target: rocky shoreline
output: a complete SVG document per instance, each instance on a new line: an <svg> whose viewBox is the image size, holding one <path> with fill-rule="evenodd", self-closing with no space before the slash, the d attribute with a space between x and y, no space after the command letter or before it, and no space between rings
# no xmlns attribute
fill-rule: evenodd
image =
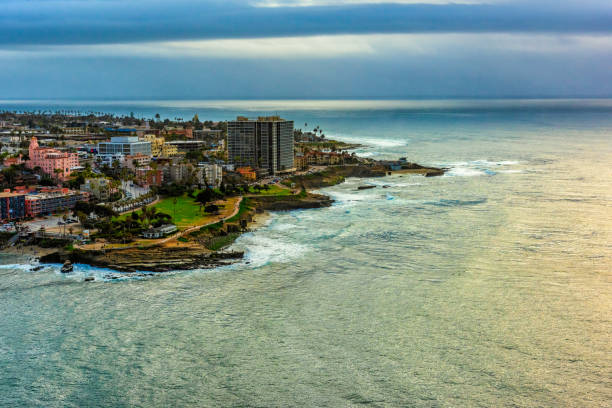
<svg viewBox="0 0 612 408"><path fill-rule="evenodd" d="M243 252L220 252L206 253L196 248L174 247L149 247L141 249L135 248L111 251L91 250L86 251L77 249L70 251L58 251L38 258L40 263L62 263L68 260L72 263L80 263L103 268L107 268L122 272L137 272L141 271L160 272L188 269L208 269L230 264L243 257Z"/></svg>
<svg viewBox="0 0 612 408"><path fill-rule="evenodd" d="M237 251L218 251L212 252L194 242L189 246L180 246L174 247L170 244L149 247L107 250L90 250L74 249L70 250L60 249L39 257L39 263L63 263L67 261L99 267L127 273L150 272L165 272L177 270L202 269L210 269L231 264L243 258L244 253ZM254 213L268 211L287 211L299 209L307 209L327 207L332 205L333 201L327 196L309 193L302 196L265 196L248 198L254 204L253 213L246 214L245 219L252 221Z"/></svg>
<svg viewBox="0 0 612 408"><path fill-rule="evenodd" d="M174 246L170 244L137 248L106 250L59 249L51 252L46 251L39 259L39 263L61 263L68 261L129 273L150 272L165 272L177 270L200 269L210 269L231 264L243 258L244 252L222 251L211 251L196 242L186 246ZM243 216L248 225L252 223L255 214L270 211L287 211L330 207L334 200L325 195L307 192L308 190L332 186L344 182L346 178L353 177L361 178L382 177L394 173L404 173L419 174L428 177L444 174L445 170L412 164L411 167L395 172L390 172L381 166L350 165L329 167L323 171L316 173L291 177L284 182L290 186L302 188L302 193L293 195L279 196L249 196L248 199L252 209Z"/></svg>

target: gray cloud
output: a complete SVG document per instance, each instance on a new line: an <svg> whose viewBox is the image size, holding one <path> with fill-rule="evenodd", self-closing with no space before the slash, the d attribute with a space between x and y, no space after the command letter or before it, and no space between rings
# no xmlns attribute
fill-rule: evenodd
<svg viewBox="0 0 612 408"><path fill-rule="evenodd" d="M0 44L3 48L28 45L63 44L95 44L196 39L237 38L310 35L321 34L400 33L461 32L521 32L604 33L612 32L612 9L609 4L593 0L587 3L564 2L553 6L547 2L517 2L467 5L463 4L430 5L416 4L352 4L323 7L255 7L234 1L197 1L191 0L163 1L130 1L104 0L100 1L40 0L24 1L4 0L0 17Z"/></svg>

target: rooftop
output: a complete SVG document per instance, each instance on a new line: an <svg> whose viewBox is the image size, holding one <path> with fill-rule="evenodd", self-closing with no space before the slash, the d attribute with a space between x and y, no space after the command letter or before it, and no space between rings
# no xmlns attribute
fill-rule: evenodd
<svg viewBox="0 0 612 408"><path fill-rule="evenodd" d="M8 192L0 192L0 198L8 198L18 196L24 196L25 194L26 193Z"/></svg>
<svg viewBox="0 0 612 408"><path fill-rule="evenodd" d="M255 119L256 118L250 118L243 116L238 116L236 120L240 122L244 121L249 122L283 122L287 120L283 119L279 116L260 116Z"/></svg>

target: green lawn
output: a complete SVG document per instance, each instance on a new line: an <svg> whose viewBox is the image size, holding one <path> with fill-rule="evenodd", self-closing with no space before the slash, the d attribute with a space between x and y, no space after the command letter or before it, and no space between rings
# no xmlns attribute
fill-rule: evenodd
<svg viewBox="0 0 612 408"><path fill-rule="evenodd" d="M291 191L288 189L280 187L276 185L270 185L268 190L261 190L261 193L257 193L251 186L250 191L250 192L257 195L266 196L283 196L290 195Z"/></svg>
<svg viewBox="0 0 612 408"><path fill-rule="evenodd" d="M193 198L189 197L186 194L179 197L172 197L164 198L154 205L158 212L166 213L172 217L172 222L181 228L196 224L202 219L209 215L200 211L200 206ZM122 215L122 216L118 218L123 219L130 215L130 213ZM136 212L141 215L141 210ZM176 199L176 205L173 203Z"/></svg>
<svg viewBox="0 0 612 408"><path fill-rule="evenodd" d="M185 195L179 197L171 197L163 199L153 206L160 212L163 212L172 216L174 222L177 226L181 227L195 224L203 217L204 213L200 211L200 205L192 198ZM176 205L173 203L176 199Z"/></svg>

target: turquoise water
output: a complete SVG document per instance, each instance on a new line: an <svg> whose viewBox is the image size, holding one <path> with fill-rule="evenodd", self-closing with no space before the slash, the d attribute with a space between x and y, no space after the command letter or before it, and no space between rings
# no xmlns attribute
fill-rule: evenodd
<svg viewBox="0 0 612 408"><path fill-rule="evenodd" d="M300 123L320 125L328 136L365 143L359 154L372 157L407 157L413 161L452 168L445 177L393 176L382 179L355 180L321 191L337 200L331 208L272 214L257 231L242 236L233 247L247 252L245 262L218 270L181 272L109 283L102 279L106 272L78 265L76 274L62 277L55 265L34 273L16 257L3 256L0 271L0 406L254 406L581 407L608 407L612 399L612 106L609 101L476 101L383 103L365 102L253 102L252 114L277 112ZM163 115L223 119L248 108L242 103L211 107L207 102L186 102L174 107L110 104L92 110L157 111ZM93 273L99 281L86 285L81 278ZM379 188L357 191L361 184L376 184Z"/></svg>

